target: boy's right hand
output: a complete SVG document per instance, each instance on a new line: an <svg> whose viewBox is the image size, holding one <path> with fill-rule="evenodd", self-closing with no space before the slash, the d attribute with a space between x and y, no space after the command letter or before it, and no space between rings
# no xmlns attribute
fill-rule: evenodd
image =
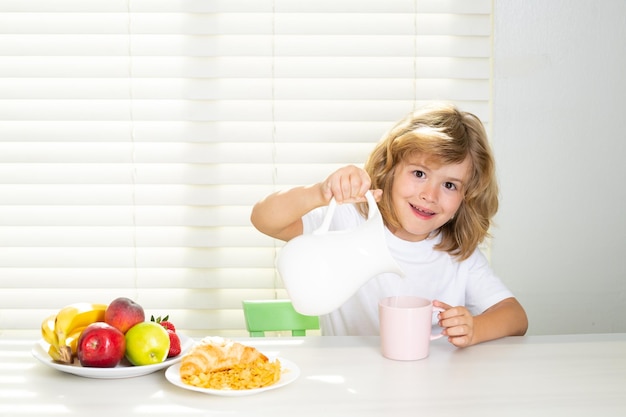
<svg viewBox="0 0 626 417"><path fill-rule="evenodd" d="M328 204L333 196L338 204L347 203L357 203L367 201L365 195L371 186L371 180L366 171L353 165L348 165L337 170L327 177L325 181L321 183L322 194ZM382 190L371 190L376 201L378 201L382 194Z"/></svg>

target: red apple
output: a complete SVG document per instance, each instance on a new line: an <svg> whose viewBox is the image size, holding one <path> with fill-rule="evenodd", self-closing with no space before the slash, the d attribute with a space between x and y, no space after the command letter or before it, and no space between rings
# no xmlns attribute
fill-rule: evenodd
<svg viewBox="0 0 626 417"><path fill-rule="evenodd" d="M125 297L118 297L110 303L105 311L104 321L114 327L115 327L125 334L128 330L136 324L145 321L145 314L141 305L130 299Z"/></svg>
<svg viewBox="0 0 626 417"><path fill-rule="evenodd" d="M87 326L80 335L77 346L77 354L80 364L85 367L110 368L117 366L124 356L126 347L124 334L116 328L104 322L96 322Z"/></svg>

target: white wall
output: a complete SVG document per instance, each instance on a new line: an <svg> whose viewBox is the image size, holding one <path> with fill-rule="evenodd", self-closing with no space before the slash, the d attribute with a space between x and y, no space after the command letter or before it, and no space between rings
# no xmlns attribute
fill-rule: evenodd
<svg viewBox="0 0 626 417"><path fill-rule="evenodd" d="M570 333L626 332L626 0L587 0L550 1L540 0L508 0L495 2L493 138L499 172L502 198L493 240L492 257L494 268L514 291L527 310L530 320L529 334Z"/></svg>

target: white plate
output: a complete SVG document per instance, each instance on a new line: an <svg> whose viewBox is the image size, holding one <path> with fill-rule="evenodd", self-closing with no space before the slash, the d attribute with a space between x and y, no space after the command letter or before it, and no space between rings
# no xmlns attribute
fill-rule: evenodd
<svg viewBox="0 0 626 417"><path fill-rule="evenodd" d="M184 389L213 395L234 397L241 396L247 396L282 387L296 380L300 374L300 370L296 364L281 357L277 358L281 364L281 378L275 383L266 387L243 390L236 390L226 389L226 390L202 388L186 384L180 379L180 363L171 366L165 371L165 376L168 381L177 386ZM269 358L273 361L275 359Z"/></svg>
<svg viewBox="0 0 626 417"><path fill-rule="evenodd" d="M111 368L104 368L82 367L76 358L73 364L63 364L53 361L47 352L49 348L49 344L42 340L35 344L32 350L32 355L43 364L60 371L84 377L104 379L129 378L149 374L172 365L180 361L183 355L194 343L193 339L181 334L178 334L181 341L181 353L175 357L166 359L164 362L152 365L136 366L131 365L124 359L117 367Z"/></svg>

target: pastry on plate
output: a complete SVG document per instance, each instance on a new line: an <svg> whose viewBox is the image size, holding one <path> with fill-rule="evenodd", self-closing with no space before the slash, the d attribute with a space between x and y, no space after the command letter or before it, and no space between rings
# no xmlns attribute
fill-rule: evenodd
<svg viewBox="0 0 626 417"><path fill-rule="evenodd" d="M270 361L266 356L253 347L229 340L217 337L206 337L181 358L180 373L181 380L188 385L210 389L224 389L241 390L259 388L269 386L275 383L280 379L281 367L279 360Z"/></svg>

